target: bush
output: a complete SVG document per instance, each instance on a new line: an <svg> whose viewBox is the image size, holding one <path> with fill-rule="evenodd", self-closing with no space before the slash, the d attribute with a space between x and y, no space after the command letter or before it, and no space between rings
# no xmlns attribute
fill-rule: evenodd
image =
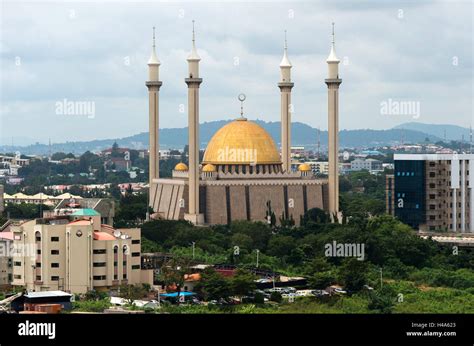
<svg viewBox="0 0 474 346"><path fill-rule="evenodd" d="M281 303L283 299L281 293L277 292L272 292L270 296L270 301L275 301L273 302Z"/></svg>

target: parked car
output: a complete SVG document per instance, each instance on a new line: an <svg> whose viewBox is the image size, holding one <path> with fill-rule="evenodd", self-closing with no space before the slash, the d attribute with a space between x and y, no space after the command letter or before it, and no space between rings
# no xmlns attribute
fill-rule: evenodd
<svg viewBox="0 0 474 346"><path fill-rule="evenodd" d="M340 288L335 288L334 291L335 293L340 294L347 294L347 291L344 290Z"/></svg>
<svg viewBox="0 0 474 346"><path fill-rule="evenodd" d="M327 296L330 294L327 291L323 290L312 290L311 292L314 296L318 297L322 297Z"/></svg>

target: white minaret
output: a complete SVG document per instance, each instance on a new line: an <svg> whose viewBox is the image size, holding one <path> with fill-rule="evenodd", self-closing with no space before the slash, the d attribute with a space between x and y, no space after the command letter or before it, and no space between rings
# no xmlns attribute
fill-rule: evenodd
<svg viewBox="0 0 474 346"><path fill-rule="evenodd" d="M188 212L185 216L185 219L195 224L200 224L204 223L204 215L200 214L199 205L199 118L199 88L203 78L199 78L199 61L201 60L197 52L195 42L194 19L193 21L192 49L190 54L187 59L189 68L188 77L184 79L188 87L188 119L189 141L189 169L188 173L189 179L189 199Z"/></svg>
<svg viewBox="0 0 474 346"><path fill-rule="evenodd" d="M153 39L152 52L148 64L148 80L146 84L149 94L149 183L150 187L149 200L149 205L153 208L154 192L155 189L152 188L153 180L159 178L159 100L159 91L162 83L159 79L159 72L160 62L157 57L155 49L155 27L153 27Z"/></svg>
<svg viewBox="0 0 474 346"><path fill-rule="evenodd" d="M328 153L329 175L329 206L328 210L333 220L336 221L339 217L339 190L338 153L339 103L339 86L342 82L338 73L338 66L340 62L335 53L334 26L332 22L332 40L331 51L326 61L328 65L328 78L324 80L328 88Z"/></svg>
<svg viewBox="0 0 474 346"><path fill-rule="evenodd" d="M294 85L291 81L291 71L292 65L287 54L287 48L286 29L285 32L284 54L280 66L280 82L278 83L281 93L281 155L283 172L291 172L291 95L291 91Z"/></svg>

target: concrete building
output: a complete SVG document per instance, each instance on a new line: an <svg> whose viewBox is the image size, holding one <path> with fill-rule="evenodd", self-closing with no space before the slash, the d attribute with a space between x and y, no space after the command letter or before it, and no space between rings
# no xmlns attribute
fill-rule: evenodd
<svg viewBox="0 0 474 346"><path fill-rule="evenodd" d="M335 51L334 24L333 22L332 37L332 42L330 54L326 61L328 65L328 77L325 81L328 88L328 154L329 170L328 174L329 184L329 206L328 210L334 221L339 220L341 216L339 210L339 182L338 161L339 143L338 139L339 131L339 86L343 80L339 78L338 67L340 61L337 57Z"/></svg>
<svg viewBox="0 0 474 346"><path fill-rule="evenodd" d="M11 232L6 232L0 231L0 289L8 287L11 283L13 279L13 265L12 258L9 253L13 240L13 236Z"/></svg>
<svg viewBox="0 0 474 346"><path fill-rule="evenodd" d="M474 172L474 154L394 154L394 161L395 166L393 175L387 175L386 182L386 198L387 212L416 229L424 231L474 232L474 179L470 179L470 175Z"/></svg>
<svg viewBox="0 0 474 346"><path fill-rule="evenodd" d="M286 38L284 48L283 58L280 64L280 79L278 85L280 92L281 131L282 137L280 154L271 136L259 125L244 117L242 104L240 117L220 128L209 141L201 164L199 160L199 87L202 81L199 74L200 59L196 47L193 27L192 49L188 59L188 76L185 80L188 86L189 166L183 163L176 165L171 178L160 178L150 175L150 205L155 212L154 217L176 220L185 219L197 224L225 224L237 220L268 221L269 216L273 213L278 223L283 219L293 219L297 225L302 215L311 208L319 208L328 211L334 216L338 216L339 207L338 202L338 88L341 81L338 75L338 61L334 49L334 35L330 54L327 61L329 68L329 78L325 80L328 87L328 114L330 122L329 135L330 158L328 165L329 185L327 179L319 179L313 173L310 165L303 163L291 170L291 91L294 84L291 79L291 64L288 57ZM150 99L150 117L155 115L154 99ZM155 167L156 155L152 155L150 150L150 166ZM240 102L244 101L246 97L239 97ZM155 132L154 128L150 127L150 132Z"/></svg>
<svg viewBox="0 0 474 346"><path fill-rule="evenodd" d="M0 216L3 213L4 209L4 202L5 204L4 197L4 186L0 184Z"/></svg>
<svg viewBox="0 0 474 346"><path fill-rule="evenodd" d="M370 173L374 173L383 172L383 165L382 161L374 159L356 159L352 161L351 162L351 171L359 171L366 170L370 172Z"/></svg>
<svg viewBox="0 0 474 346"><path fill-rule="evenodd" d="M32 220L11 227L15 247L23 250L13 255L13 286L23 286L28 290L39 291L62 290L72 293L85 293L91 290L103 290L113 288L125 284L152 283L153 270L141 270L141 245L140 240L141 232L139 228L123 229L115 229L108 225L101 224L101 215L90 209L85 209L74 215Z"/></svg>

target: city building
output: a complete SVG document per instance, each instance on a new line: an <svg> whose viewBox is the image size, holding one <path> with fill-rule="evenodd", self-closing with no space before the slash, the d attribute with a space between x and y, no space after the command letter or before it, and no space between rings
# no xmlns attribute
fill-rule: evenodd
<svg viewBox="0 0 474 346"><path fill-rule="evenodd" d="M383 169L384 170L382 161L374 159L356 159L352 161L351 162L351 171L359 171L366 170L370 172L370 173L374 173L383 172Z"/></svg>
<svg viewBox="0 0 474 346"><path fill-rule="evenodd" d="M32 220L10 227L15 248L23 250L13 255L13 286L24 286L27 290L40 291L62 290L71 293L85 293L91 290L106 290L126 284L152 283L153 275L153 270L141 268L141 232L140 228L117 229L101 223L101 215L92 209L82 209L68 216L58 216Z"/></svg>
<svg viewBox="0 0 474 346"><path fill-rule="evenodd" d="M51 206L55 206L63 200L67 200L68 201L72 199L79 200L83 197L70 194L71 193L66 193L56 196L49 195L44 193L38 193L34 195L27 195L20 192L15 194L11 195L4 193L2 195L5 203L19 204L23 203L36 204L42 204Z"/></svg>
<svg viewBox="0 0 474 346"><path fill-rule="evenodd" d="M388 213L395 216L405 223L418 230L425 231L474 232L474 179L469 179L474 171L474 154L394 154L394 174L386 176L386 205Z"/></svg>
<svg viewBox="0 0 474 346"><path fill-rule="evenodd" d="M5 204L4 197L4 186L0 184L0 216L3 213L4 209L4 202Z"/></svg>
<svg viewBox="0 0 474 346"><path fill-rule="evenodd" d="M280 66L280 79L277 85L280 90L281 140L281 153L277 148L271 136L258 124L244 117L243 106L245 95L239 95L241 106L240 117L220 128L209 141L201 164L199 160L199 87L203 80L199 74L199 63L201 59L197 52L193 27L192 49L188 59L188 74L185 80L188 90L189 165L182 163L176 165L171 178L159 178L159 161L157 155L159 151L158 131L159 113L159 91L162 83L159 79L160 63L156 55L154 38L152 54L148 62L149 74L146 84L149 93L150 155L150 186L149 203L155 212L154 217L177 220L185 219L195 224L225 224L237 220L269 221L273 212L278 223L283 219L293 219L297 225L301 217L308 209L319 208L328 211L333 218L339 216L338 187L338 90L340 82L338 70L339 59L335 55L334 31L330 54L327 60L329 78L325 80L328 88L329 148L328 179L317 178L309 165L302 163L295 170L291 169L291 92L294 84L291 78L292 65L288 57L288 49L285 36L283 57Z"/></svg>
<svg viewBox="0 0 474 346"><path fill-rule="evenodd" d="M84 209L90 209L100 214L101 218L101 223L111 226L113 225L113 221L115 214L115 203L113 199L105 198L72 198L68 199L62 199L55 207L52 211L44 211L43 214L44 217L50 217L61 216L74 215Z"/></svg>
<svg viewBox="0 0 474 346"><path fill-rule="evenodd" d="M13 271L12 258L9 251L11 245L13 241L13 234L10 232L6 232L0 231L0 289L8 287L12 281L13 275Z"/></svg>

